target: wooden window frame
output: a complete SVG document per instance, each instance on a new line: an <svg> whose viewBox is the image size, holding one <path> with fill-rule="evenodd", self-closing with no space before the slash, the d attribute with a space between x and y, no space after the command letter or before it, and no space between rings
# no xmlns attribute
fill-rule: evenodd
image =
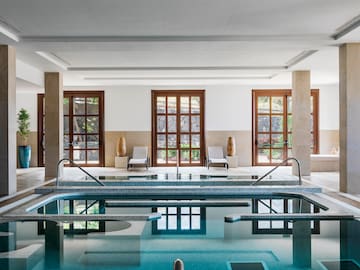
<svg viewBox="0 0 360 270"><path fill-rule="evenodd" d="M82 167L105 167L105 128L104 121L105 123L104 106L104 91L76 91L68 90L63 93L64 98L79 97L99 97L99 158L99 164L81 164ZM38 146L38 167L44 166L44 158L43 154L44 147L43 140L44 124L43 120L44 112L43 100L46 94L38 94L37 100L38 102L37 106L38 108L38 136L37 140ZM69 126L72 125L72 121L69 121ZM72 107L71 107L69 103L69 113ZM73 136L73 134L70 135Z"/></svg>
<svg viewBox="0 0 360 270"><path fill-rule="evenodd" d="M205 166L205 100L205 90L152 90L152 154L151 156L152 166L156 166L171 167L176 166L176 164L162 163L157 163L157 149L158 151L157 142L157 116L159 115L157 112L157 97L160 96L173 97L177 97L177 112L170 115L176 115L177 119L176 125L177 125L176 137L177 143L177 147L173 149L180 149L180 133L183 134L187 132L180 132L180 120L181 115L186 115L186 113L181 113L179 109L180 107L180 97L185 96L183 97L200 96L200 110L199 114L195 114L200 116L200 132L193 132L189 131L188 133L191 134L195 133L200 135L200 147L195 149L200 149L200 159L199 163L191 163L191 154L192 146L190 149L190 154L189 163L180 164L180 166ZM190 118L189 123L191 127L191 115L193 115L190 111L189 113ZM167 131L163 134L166 136L170 133L176 133ZM166 109L164 114L160 114L167 116L168 114ZM168 146L166 143L165 151L168 151ZM165 106L167 107L167 103Z"/></svg>
<svg viewBox="0 0 360 270"><path fill-rule="evenodd" d="M256 117L258 109L256 105L257 104L256 99L259 96L281 96L285 97L284 106L284 110L283 115L286 120L284 124L284 129L283 133L288 135L291 132L288 132L287 120L287 116L289 115L287 107L288 103L287 97L292 95L292 89L253 89L252 92L252 166L267 166L276 165L279 163L257 163L257 147L255 142L257 137L257 119ZM312 154L319 154L319 89L311 89L311 95L313 98L313 128L313 136L314 142ZM286 147L286 153L285 158L288 155L287 146ZM268 115L272 115L271 109ZM291 165L290 161L287 165Z"/></svg>

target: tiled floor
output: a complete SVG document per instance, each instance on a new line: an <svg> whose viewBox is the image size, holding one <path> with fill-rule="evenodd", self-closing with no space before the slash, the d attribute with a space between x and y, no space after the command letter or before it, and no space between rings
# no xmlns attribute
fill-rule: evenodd
<svg viewBox="0 0 360 270"><path fill-rule="evenodd" d="M309 176L303 177L303 181L323 188L323 192L333 197L360 208L360 195L352 195L344 194L339 192L339 172L314 172ZM178 172L182 174L213 174L222 175L226 174L233 175L262 175L274 167L247 167L231 168L227 171L223 168L212 168L208 169L204 167L181 167ZM133 175L156 174L163 173L176 174L176 168L154 167L148 170L141 168L128 171L126 169L110 168L85 168L89 173L95 176L102 176ZM17 188L18 192L24 192L30 189L45 183L44 178L44 168L31 168L27 169L17 169ZM72 180L84 179L85 174L76 168L71 168L65 167L63 179ZM291 174L291 167L281 167L271 174L271 178L293 179L297 178Z"/></svg>

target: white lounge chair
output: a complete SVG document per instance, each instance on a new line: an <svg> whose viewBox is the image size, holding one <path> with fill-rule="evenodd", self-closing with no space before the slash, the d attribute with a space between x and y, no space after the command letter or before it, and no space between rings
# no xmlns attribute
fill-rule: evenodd
<svg viewBox="0 0 360 270"><path fill-rule="evenodd" d="M133 152L132 157L129 161L127 166L128 170L130 167L141 166L145 166L147 170L148 169L149 163L148 151L148 147L144 146L134 146L133 148Z"/></svg>
<svg viewBox="0 0 360 270"><path fill-rule="evenodd" d="M227 170L229 166L228 164L228 161L224 158L223 149L221 146L209 146L208 149L208 153L207 164L208 170L210 166L216 166L223 165Z"/></svg>

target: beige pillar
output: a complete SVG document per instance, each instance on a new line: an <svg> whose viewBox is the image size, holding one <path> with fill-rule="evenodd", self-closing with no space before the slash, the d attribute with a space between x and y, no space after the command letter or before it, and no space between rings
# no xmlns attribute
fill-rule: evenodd
<svg viewBox="0 0 360 270"><path fill-rule="evenodd" d="M57 163L63 156L63 95L62 74L55 72L46 72L45 75L45 177L47 179L56 177L57 171ZM62 165L60 168L60 174L62 174Z"/></svg>
<svg viewBox="0 0 360 270"><path fill-rule="evenodd" d="M360 193L360 110L360 43L355 43L353 44L345 44L340 47L339 52L340 90L339 94L340 112L340 187L340 191L357 194Z"/></svg>
<svg viewBox="0 0 360 270"><path fill-rule="evenodd" d="M16 54L15 49L7 45L0 45L0 195L8 195L16 192L16 128L17 130L16 123Z"/></svg>
<svg viewBox="0 0 360 270"><path fill-rule="evenodd" d="M292 104L293 126L293 146L292 150L293 152L293 156L299 160L301 167L301 174L306 176L310 175L311 171L311 123L310 125L311 118L310 95L311 97L310 80L310 71L294 71L292 74ZM292 169L294 175L298 175L297 165L294 161Z"/></svg>

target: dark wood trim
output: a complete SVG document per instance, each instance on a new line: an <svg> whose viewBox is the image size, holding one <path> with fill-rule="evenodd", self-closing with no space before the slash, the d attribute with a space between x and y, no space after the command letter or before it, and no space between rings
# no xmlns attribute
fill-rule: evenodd
<svg viewBox="0 0 360 270"><path fill-rule="evenodd" d="M37 120L38 118L37 125L37 150L38 148L37 155L37 159L38 167L43 167L44 165L44 157L43 153L44 149L43 144L43 129L44 125L43 121L44 109L43 104L44 94L42 93L37 95Z"/></svg>
<svg viewBox="0 0 360 270"><path fill-rule="evenodd" d="M314 145L313 154L319 154L320 145L319 128L319 89L313 89L311 90L311 94L313 97L313 127Z"/></svg>

